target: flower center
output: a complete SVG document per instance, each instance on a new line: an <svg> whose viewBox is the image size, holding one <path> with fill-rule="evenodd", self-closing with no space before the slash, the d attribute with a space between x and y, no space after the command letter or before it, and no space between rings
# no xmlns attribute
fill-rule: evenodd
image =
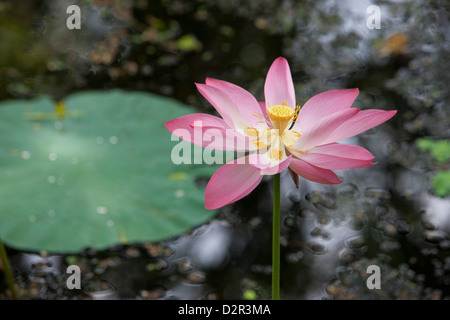
<svg viewBox="0 0 450 320"><path fill-rule="evenodd" d="M299 108L298 106L294 109L288 106L287 105L287 101L283 101L282 105L275 105L271 106L266 109L267 114L270 119L273 129L277 129L280 136L286 131L287 131L292 124L296 119L298 115Z"/></svg>
<svg viewBox="0 0 450 320"><path fill-rule="evenodd" d="M291 108L290 107L283 104L284 105L276 105L272 106L267 109L267 113L269 117L272 121L286 121L286 122L290 120L294 117L295 113L295 111Z"/></svg>
<svg viewBox="0 0 450 320"><path fill-rule="evenodd" d="M259 153L266 153L269 158L273 160L279 161L286 157L285 147L292 147L301 135L301 134L288 128L296 121L300 109L298 106L294 109L288 106L286 101L283 101L282 105L274 105L266 108L267 115L272 123L272 128L260 129L249 127L245 130L245 134L249 137L251 142L259 151Z"/></svg>

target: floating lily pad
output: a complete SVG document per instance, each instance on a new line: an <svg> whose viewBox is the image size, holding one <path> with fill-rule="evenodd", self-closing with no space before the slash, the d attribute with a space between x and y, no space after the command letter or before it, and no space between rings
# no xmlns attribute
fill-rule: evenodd
<svg viewBox="0 0 450 320"><path fill-rule="evenodd" d="M27 101L13 101L0 103L0 235L8 245L24 250L46 250L52 252L77 252L86 248L102 249L120 243L160 241L186 232L212 218L215 212L204 209L204 189L196 185L195 180L199 177L209 177L217 168L203 165L174 165L171 160L171 149L180 142L171 141L171 134L164 126L165 121L196 111L188 107L169 99L145 93L129 93L121 91L89 92L71 95L64 100L64 110L48 97Z"/></svg>

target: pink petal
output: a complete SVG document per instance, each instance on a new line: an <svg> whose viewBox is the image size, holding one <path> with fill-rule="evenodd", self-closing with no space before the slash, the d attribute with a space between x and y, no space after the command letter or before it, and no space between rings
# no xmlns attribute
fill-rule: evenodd
<svg viewBox="0 0 450 320"><path fill-rule="evenodd" d="M290 167L294 172L306 179L316 182L324 184L337 184L342 182L333 171L317 167L299 159L293 158L291 162Z"/></svg>
<svg viewBox="0 0 450 320"><path fill-rule="evenodd" d="M301 131L308 131L312 126L323 118L338 111L351 107L359 92L359 89L345 89L341 90L330 90L318 94L309 99L300 110L297 120L292 130L300 132Z"/></svg>
<svg viewBox="0 0 450 320"><path fill-rule="evenodd" d="M345 139L363 132L376 126L388 120L394 116L397 112L396 110L388 111L373 109L359 111L357 115L350 119L334 130L334 132L322 143L329 143L339 141Z"/></svg>
<svg viewBox="0 0 450 320"><path fill-rule="evenodd" d="M181 128L188 129L192 129L191 125L194 121L199 120L207 127L213 127L227 129L231 128L225 123L223 119L212 115L201 113L191 113L193 114L188 114L165 122L165 126L169 131L173 132L177 129Z"/></svg>
<svg viewBox="0 0 450 320"><path fill-rule="evenodd" d="M296 103L294 86L293 82L290 69L287 60L282 57L278 57L272 64L268 72L265 82L264 92L265 96L266 103L271 106L276 105L282 105L285 100L288 106L295 109Z"/></svg>
<svg viewBox="0 0 450 320"><path fill-rule="evenodd" d="M303 134L297 141L291 149L298 150L303 150L305 151L319 145L324 144L324 142L333 131L341 125L356 115L359 111L359 109L353 108L348 108L336 112L323 118L317 123L309 128L309 130L304 132L299 132Z"/></svg>
<svg viewBox="0 0 450 320"><path fill-rule="evenodd" d="M246 123L254 127L267 127L266 121L261 111L260 105L253 95L244 89L240 87L229 82L224 81L210 78L206 78L206 84L219 89L226 94L227 94L237 108L240 114Z"/></svg>
<svg viewBox="0 0 450 320"><path fill-rule="evenodd" d="M309 152L298 157L301 159L315 166L326 169L335 170L355 168L364 168L369 167L374 165L374 163L371 163L371 160L364 160L349 158L345 158L339 157L332 155L317 153L311 153Z"/></svg>
<svg viewBox="0 0 450 320"><path fill-rule="evenodd" d="M270 128L272 127L272 123L271 123L270 119L267 114L267 106L265 102L261 101L258 102L262 113L267 124Z"/></svg>
<svg viewBox="0 0 450 320"><path fill-rule="evenodd" d="M261 171L261 175L272 175L277 174L287 169L292 159L292 155L288 156L287 158L282 161L270 161L267 156L263 155L256 154L252 154L248 156L250 165L255 168Z"/></svg>
<svg viewBox="0 0 450 320"><path fill-rule="evenodd" d="M248 126L245 122L241 116L237 107L229 96L221 90L215 87L204 84L200 84L196 83L197 88L202 95L206 98L222 117L228 126L236 128L244 129Z"/></svg>
<svg viewBox="0 0 450 320"><path fill-rule="evenodd" d="M195 113L179 117L166 122L165 124L168 130L177 136L188 142L204 147L217 150L242 151L253 150L254 146L249 141L246 137L228 126L223 119L211 115L200 113Z"/></svg>
<svg viewBox="0 0 450 320"><path fill-rule="evenodd" d="M226 205L232 203L241 199L253 191L260 182L263 176L259 171L248 164L248 159L246 159L245 164L236 163L241 159L239 159L221 166L214 174L207 185L205 193L205 207L209 210L217 209Z"/></svg>

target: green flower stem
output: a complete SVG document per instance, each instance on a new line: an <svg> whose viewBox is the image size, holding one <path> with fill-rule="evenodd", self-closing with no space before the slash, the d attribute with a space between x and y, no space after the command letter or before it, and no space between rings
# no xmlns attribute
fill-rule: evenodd
<svg viewBox="0 0 450 320"><path fill-rule="evenodd" d="M272 259L272 300L279 300L280 282L280 174L276 174L273 178L273 224Z"/></svg>
<svg viewBox="0 0 450 320"><path fill-rule="evenodd" d="M0 259L1 259L4 270L5 276L7 283L8 286L11 292L12 298L16 300L18 299L18 295L15 286L14 278L13 278L5 248L1 239L0 237Z"/></svg>

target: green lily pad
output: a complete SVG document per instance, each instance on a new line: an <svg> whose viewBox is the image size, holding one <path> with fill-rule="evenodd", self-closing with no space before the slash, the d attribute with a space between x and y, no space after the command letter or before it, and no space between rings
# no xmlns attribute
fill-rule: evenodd
<svg viewBox="0 0 450 320"><path fill-rule="evenodd" d="M86 248L104 249L113 245L149 241L158 241L182 234L212 218L215 212L204 209L204 190L196 185L195 180L199 177L209 177L218 167L202 165L174 165L171 160L172 147L181 142L171 141L171 134L164 126L165 121L196 111L169 99L145 93L111 91L107 92L88 92L71 95L64 100L65 109L60 106L55 113L55 102L48 98L42 98L29 101L13 101L0 103L0 235L8 245L25 250L43 250L62 253L77 252Z"/></svg>

